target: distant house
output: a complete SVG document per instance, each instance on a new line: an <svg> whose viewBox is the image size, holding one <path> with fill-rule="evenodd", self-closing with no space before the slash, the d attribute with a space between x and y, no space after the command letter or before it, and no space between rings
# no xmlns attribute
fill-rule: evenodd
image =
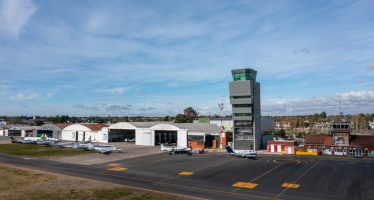
<svg viewBox="0 0 374 200"><path fill-rule="evenodd" d="M4 119L0 119L0 126L3 126L7 124L5 120Z"/></svg>
<svg viewBox="0 0 374 200"><path fill-rule="evenodd" d="M8 132L9 126L4 125L0 125L0 136L7 136L8 134Z"/></svg>
<svg viewBox="0 0 374 200"><path fill-rule="evenodd" d="M365 156L374 156L374 136L366 136L352 135L350 134L351 128L349 122L333 122L331 129L331 135L306 135L304 142L304 146L307 151L317 151L323 154L334 155L342 155Z"/></svg>
<svg viewBox="0 0 374 200"><path fill-rule="evenodd" d="M372 129L374 129L374 120L370 120L369 123L369 127Z"/></svg>

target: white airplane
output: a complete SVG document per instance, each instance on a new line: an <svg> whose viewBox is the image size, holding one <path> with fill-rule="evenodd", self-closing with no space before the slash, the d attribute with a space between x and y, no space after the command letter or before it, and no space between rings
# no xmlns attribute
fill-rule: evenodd
<svg viewBox="0 0 374 200"><path fill-rule="evenodd" d="M235 151L229 146L225 146L227 153L229 157L234 156L245 158L251 159L249 158L256 159L257 159L257 153L255 151L251 150L247 150Z"/></svg>
<svg viewBox="0 0 374 200"><path fill-rule="evenodd" d="M111 153L122 153L123 151L123 150L114 146L107 145L95 144L91 144L88 146L88 150L92 150L97 151L103 154L107 154L107 155Z"/></svg>
<svg viewBox="0 0 374 200"><path fill-rule="evenodd" d="M37 142L41 140L39 137L26 137L22 139L18 140L13 137L10 137L11 141L11 143L27 144L37 144Z"/></svg>
<svg viewBox="0 0 374 200"><path fill-rule="evenodd" d="M171 146L167 147L163 144L161 144L161 151L164 151L169 152L169 155L179 154L183 154L192 155L192 149L190 148L180 147L176 146L178 147L173 147Z"/></svg>
<svg viewBox="0 0 374 200"><path fill-rule="evenodd" d="M82 143L74 143L73 146L74 146L73 148L81 149L86 150L96 151L101 153L103 154L118 153L122 153L123 151L122 149L109 145L96 144L86 143L88 144Z"/></svg>

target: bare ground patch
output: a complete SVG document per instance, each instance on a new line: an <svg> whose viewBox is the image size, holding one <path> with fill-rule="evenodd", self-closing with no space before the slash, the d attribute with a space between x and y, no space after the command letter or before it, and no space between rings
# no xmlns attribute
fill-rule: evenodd
<svg viewBox="0 0 374 200"><path fill-rule="evenodd" d="M50 173L42 172L5 165L0 165L0 199L9 200L40 200L38 199L53 200L111 200L117 199L126 200L164 200L168 199L179 200L184 200L189 198L139 189L132 188L110 183L92 180L61 175Z"/></svg>

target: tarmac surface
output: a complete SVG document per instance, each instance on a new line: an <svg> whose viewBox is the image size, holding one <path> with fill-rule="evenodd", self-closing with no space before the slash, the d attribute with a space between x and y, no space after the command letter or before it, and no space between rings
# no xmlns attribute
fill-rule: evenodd
<svg viewBox="0 0 374 200"><path fill-rule="evenodd" d="M160 147L156 146L148 146L138 145L122 142L118 142L114 143L110 143L109 145L112 145L118 148L119 148L123 149L123 153L116 153L112 154L109 156L102 154L96 153L98 154L86 154L75 156L69 157L65 157L53 158L53 160L56 160L69 163L86 165L103 164L101 163L114 162L112 161L127 159L139 157L156 154L160 154Z"/></svg>
<svg viewBox="0 0 374 200"><path fill-rule="evenodd" d="M81 165L41 159L16 157L0 154L0 163L13 165L45 171L121 184L129 186L142 188L206 199L374 199L374 160L347 158L279 156L261 155L258 160L239 158L230 158L222 153L211 153L190 156L184 155L170 155L163 153L152 155L127 159L96 165Z"/></svg>

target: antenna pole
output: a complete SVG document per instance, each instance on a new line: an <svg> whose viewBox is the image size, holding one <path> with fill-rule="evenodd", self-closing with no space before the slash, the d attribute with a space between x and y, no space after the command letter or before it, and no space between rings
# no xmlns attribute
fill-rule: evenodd
<svg viewBox="0 0 374 200"><path fill-rule="evenodd" d="M221 112L220 115L221 113L221 128L223 125L223 116L224 104L222 103L218 103L218 106Z"/></svg>

